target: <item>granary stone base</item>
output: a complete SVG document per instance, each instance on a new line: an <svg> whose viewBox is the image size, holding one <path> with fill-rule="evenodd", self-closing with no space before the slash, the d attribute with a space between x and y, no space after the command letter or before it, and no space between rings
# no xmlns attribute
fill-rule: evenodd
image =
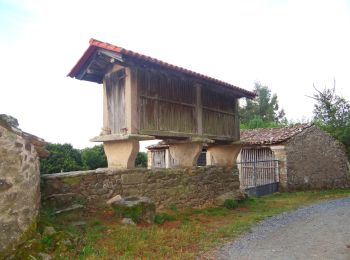
<svg viewBox="0 0 350 260"><path fill-rule="evenodd" d="M139 150L139 141L137 140L117 140L119 141L114 141L104 142L104 150L106 154L108 163L108 167L114 168L131 169L135 167L135 161L137 154Z"/></svg>
<svg viewBox="0 0 350 260"><path fill-rule="evenodd" d="M170 155L173 160L173 167L190 167L196 165L198 157L202 150L203 146L203 144L199 142L197 143L192 142L190 143L181 143L169 144L169 151Z"/></svg>
<svg viewBox="0 0 350 260"><path fill-rule="evenodd" d="M240 186L238 172L237 168L227 167L205 166L207 167L195 167L151 170L145 169L100 169L89 171L50 174L42 176L42 198L45 203L51 203L53 207L60 208L64 208L72 204L84 202L86 207L98 208L106 206L106 201L119 194L123 197L130 196L143 196L148 197L153 200L158 208L167 208L175 204L177 208L189 207L196 207L211 203L219 196L225 193L238 190Z"/></svg>
<svg viewBox="0 0 350 260"><path fill-rule="evenodd" d="M207 149L207 165L225 166L230 167L234 166L236 162L237 157L241 149L241 145L237 144L233 144L229 145L209 145Z"/></svg>

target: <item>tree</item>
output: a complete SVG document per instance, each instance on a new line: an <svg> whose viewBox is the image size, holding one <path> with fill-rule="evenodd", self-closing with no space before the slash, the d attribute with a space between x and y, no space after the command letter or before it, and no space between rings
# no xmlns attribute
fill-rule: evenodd
<svg viewBox="0 0 350 260"><path fill-rule="evenodd" d="M78 149L74 149L71 144L52 144L50 143L46 145L46 148L49 152L49 156L46 158L40 158L40 170L41 174L45 174L70 171L82 170L84 169L80 152Z"/></svg>
<svg viewBox="0 0 350 260"><path fill-rule="evenodd" d="M135 162L135 166L139 168L139 167L146 168L147 166L147 153L143 152L139 152L137 155Z"/></svg>
<svg viewBox="0 0 350 260"><path fill-rule="evenodd" d="M272 94L270 89L266 86L261 85L258 81L255 84L255 91L257 96L254 100L246 99L245 106L240 107L240 114L241 128L256 128L277 127L281 125L285 125L286 121L285 114L283 109L279 110L278 99L276 94Z"/></svg>
<svg viewBox="0 0 350 260"><path fill-rule="evenodd" d="M314 121L316 125L328 132L334 137L344 144L346 148L348 156L350 156L350 105L348 101L344 98L336 94L335 85L334 82L334 86L331 90L326 88L322 91L318 90L315 86L313 86L316 92L313 96L309 97L316 101L314 108Z"/></svg>
<svg viewBox="0 0 350 260"><path fill-rule="evenodd" d="M47 143L46 148L49 152L49 156L46 158L40 158L40 170L41 174L48 174L53 173L74 171L81 170L93 170L99 168L107 167L107 159L102 145L97 145L93 147L89 148L85 148L81 150L73 148L71 144L55 144ZM147 153L143 152L139 152L135 161L135 167L147 167Z"/></svg>
<svg viewBox="0 0 350 260"><path fill-rule="evenodd" d="M107 158L104 151L103 145L97 145L91 148L85 148L81 150L81 158L82 156L83 165L85 169L95 169L100 168L107 167Z"/></svg>

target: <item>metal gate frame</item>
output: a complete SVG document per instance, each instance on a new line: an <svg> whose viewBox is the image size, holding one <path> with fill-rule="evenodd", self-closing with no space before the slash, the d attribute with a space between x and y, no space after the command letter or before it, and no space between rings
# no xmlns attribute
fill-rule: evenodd
<svg viewBox="0 0 350 260"><path fill-rule="evenodd" d="M241 162L237 162L237 165L241 165L241 169L239 172L240 177L240 181L242 184L243 174L242 165L247 164L252 164L253 176L252 174L253 184L248 186L243 184L242 188L251 196L261 196L269 194L276 192L278 192L279 182L279 160L274 159L272 160L261 160L255 161ZM258 180L258 176L257 178L259 167L259 163L273 163L273 168L275 169L273 179L271 182L267 183L259 184L257 180Z"/></svg>

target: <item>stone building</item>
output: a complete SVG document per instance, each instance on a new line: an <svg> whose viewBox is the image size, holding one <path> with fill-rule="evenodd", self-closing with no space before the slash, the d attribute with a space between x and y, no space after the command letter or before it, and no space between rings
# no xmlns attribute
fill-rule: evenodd
<svg viewBox="0 0 350 260"><path fill-rule="evenodd" d="M12 117L5 115L0 115L0 259L3 259L9 251L14 250L17 244L21 242L20 240L28 238L32 232L36 231L36 218L38 214L40 205L40 185L39 156L47 156L48 152L44 148L44 140L22 131L18 127L18 121Z"/></svg>
<svg viewBox="0 0 350 260"><path fill-rule="evenodd" d="M237 159L239 164L241 186L249 186L249 179L253 176L242 176L244 171L245 164L247 168L252 168L254 163L258 176L255 176L255 183L260 181L264 185L264 179L269 178L269 170L274 168L273 161L278 161L277 176L272 176L279 184L280 190L293 190L314 189L344 187L348 187L350 183L349 163L343 145L327 133L313 125L307 124L303 124L284 128L257 129L245 130L241 131L241 140L243 147Z"/></svg>
<svg viewBox="0 0 350 260"><path fill-rule="evenodd" d="M240 134L242 148L237 158L237 163L240 174L240 185L242 189L247 189L277 183L280 190L317 189L324 188L347 187L350 183L349 171L350 167L343 145L336 140L327 133L313 125L307 124L302 124L291 127L260 129L242 130ZM148 168L171 168L173 160L169 152L169 145L162 143L148 147ZM201 156L205 158L208 165L210 165L211 155L204 147ZM272 187L267 193L276 189Z"/></svg>
<svg viewBox="0 0 350 260"><path fill-rule="evenodd" d="M169 146L169 151L174 161L171 167L195 165L198 157L202 151L203 145L207 144L213 158L211 164L221 166L232 166L239 151L239 146L233 144L239 139L238 99L242 97L251 98L256 97L254 93L210 77L134 52L106 43L91 39L89 47L67 76L74 78L103 84L103 127L100 136L95 137L91 141L103 142L108 161L108 167L125 168L132 168L138 151L140 140L159 139L164 140Z"/></svg>

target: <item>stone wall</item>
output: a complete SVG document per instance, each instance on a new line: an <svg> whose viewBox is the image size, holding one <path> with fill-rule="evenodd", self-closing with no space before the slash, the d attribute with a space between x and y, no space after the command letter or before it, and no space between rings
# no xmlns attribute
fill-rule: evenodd
<svg viewBox="0 0 350 260"><path fill-rule="evenodd" d="M237 170L233 171L232 168L228 168L211 166L202 167L163 169L152 170L148 169L132 169L128 170L114 169L99 169L90 171L50 174L42 175L42 199L52 204L57 208L62 208L77 202L85 204L88 207L100 207L106 206L106 201L111 198L119 194L122 196L147 196L153 200L158 208L162 208L175 205L179 208L188 206L197 207L212 202L214 198L227 192L239 189L239 178Z"/></svg>
<svg viewBox="0 0 350 260"><path fill-rule="evenodd" d="M0 115L0 258L7 251L15 248L16 244L25 236L35 229L36 222L35 221L38 214L40 203L40 181L39 164L37 148L43 152L45 150L43 140L24 132L17 128L18 124L16 119L4 115Z"/></svg>
<svg viewBox="0 0 350 260"><path fill-rule="evenodd" d="M349 165L343 145L336 140L327 133L314 126L303 131L299 134L292 138L285 144L287 163L287 182L288 190L312 189L349 187L350 181Z"/></svg>

